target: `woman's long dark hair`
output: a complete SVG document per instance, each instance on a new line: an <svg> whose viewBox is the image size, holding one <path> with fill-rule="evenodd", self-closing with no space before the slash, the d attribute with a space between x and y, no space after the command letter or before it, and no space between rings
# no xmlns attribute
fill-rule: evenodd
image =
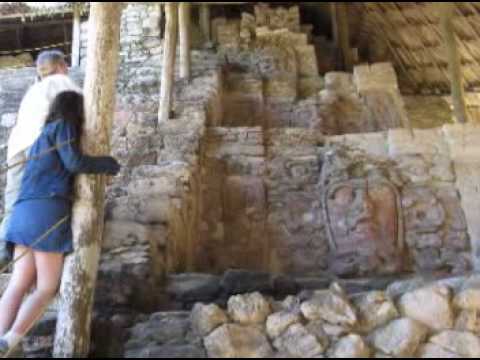
<svg viewBox="0 0 480 360"><path fill-rule="evenodd" d="M85 117L84 110L84 99L82 95L74 91L65 91L57 95L51 104L47 118L46 123L48 123L60 120L74 123L78 133L81 134Z"/></svg>

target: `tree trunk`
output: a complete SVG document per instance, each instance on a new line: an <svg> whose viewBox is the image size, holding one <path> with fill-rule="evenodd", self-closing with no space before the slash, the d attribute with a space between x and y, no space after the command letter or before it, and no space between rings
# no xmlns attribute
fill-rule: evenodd
<svg viewBox="0 0 480 360"><path fill-rule="evenodd" d="M447 52L448 56L451 93L455 117L459 123L466 123L468 118L465 100L464 81L461 66L461 60L457 45L457 40L455 35L455 31L453 23L453 17L455 9L455 4L451 2L441 4L441 26Z"/></svg>
<svg viewBox="0 0 480 360"><path fill-rule="evenodd" d="M79 3L74 5L73 22L72 40L71 63L71 67L79 67L80 63L81 31L80 25L81 19L81 12Z"/></svg>
<svg viewBox="0 0 480 360"><path fill-rule="evenodd" d="M164 46L163 60L161 80L160 99L158 122L168 121L172 104L172 95L175 76L176 47L177 41L178 13L178 5L175 3L166 3L165 6L166 24Z"/></svg>
<svg viewBox="0 0 480 360"><path fill-rule="evenodd" d="M211 32L210 11L210 6L207 4L202 4L200 7L200 24L201 30L205 40L207 43L211 42Z"/></svg>
<svg viewBox="0 0 480 360"><path fill-rule="evenodd" d="M186 79L190 80L191 76L191 47L190 30L191 12L190 3L182 2L179 7L179 11L180 41L180 76L182 79Z"/></svg>
<svg viewBox="0 0 480 360"><path fill-rule="evenodd" d="M92 309L100 255L104 221L104 208L105 176L90 176L82 175L77 178L76 188L77 198L73 207L72 226L75 252L66 259L60 293L61 297L54 348L54 357L86 357L89 353ZM101 155L108 154L110 150L110 136L114 109L119 50L120 20L122 5L118 3L92 3L90 15L86 75L84 90L85 98L86 120L83 135L81 139L83 152L93 155Z"/></svg>

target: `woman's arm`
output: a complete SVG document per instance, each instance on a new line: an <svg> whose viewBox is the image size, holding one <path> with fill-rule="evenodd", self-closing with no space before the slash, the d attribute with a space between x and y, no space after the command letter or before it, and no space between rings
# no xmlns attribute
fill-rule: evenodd
<svg viewBox="0 0 480 360"><path fill-rule="evenodd" d="M78 146L79 140L77 132L73 124L66 121L59 122L59 127L56 133L56 138L57 150L66 169L72 173L79 174L102 174L115 175L120 171L120 166L116 160L109 156L96 157L83 155Z"/></svg>

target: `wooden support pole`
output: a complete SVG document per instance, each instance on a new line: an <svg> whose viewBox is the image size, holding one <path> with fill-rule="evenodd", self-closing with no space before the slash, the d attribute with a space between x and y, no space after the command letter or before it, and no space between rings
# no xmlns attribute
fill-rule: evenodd
<svg viewBox="0 0 480 360"><path fill-rule="evenodd" d="M176 51L177 39L178 17L178 7L177 3L165 3L166 24L164 46L163 61L161 79L160 100L158 120L159 122L163 122L169 119L170 112L172 105L172 96L175 77L175 69Z"/></svg>
<svg viewBox="0 0 480 360"><path fill-rule="evenodd" d="M81 11L79 3L75 3L73 10L73 27L72 34L71 67L80 67L80 56L81 40L80 42L81 36Z"/></svg>
<svg viewBox="0 0 480 360"><path fill-rule="evenodd" d="M162 39L164 38L165 26L165 20L164 5L160 3L158 4L159 18L159 23L160 35L160 39Z"/></svg>
<svg viewBox="0 0 480 360"><path fill-rule="evenodd" d="M332 25L332 32L333 42L338 49L339 45L339 34L338 21L337 10L337 6L335 2L330 2L330 14Z"/></svg>
<svg viewBox="0 0 480 360"><path fill-rule="evenodd" d="M200 7L200 24L201 30L205 40L208 44L212 40L211 33L211 23L210 6L206 4L202 4Z"/></svg>
<svg viewBox="0 0 480 360"><path fill-rule="evenodd" d="M348 4L343 2L332 2L331 5L332 21L334 29L334 39L336 39L336 47L340 52L342 60L343 66L343 70L352 71L354 65L353 54L350 45L350 36L348 14Z"/></svg>
<svg viewBox="0 0 480 360"><path fill-rule="evenodd" d="M455 4L452 2L441 3L441 11L440 20L443 38L447 51L449 66L451 93L455 117L459 123L466 123L468 120L465 98L464 81L461 66L461 61L460 54L457 47L457 40L453 23L453 18L455 11Z"/></svg>
<svg viewBox="0 0 480 360"><path fill-rule="evenodd" d="M23 25L22 25L16 29L16 35L17 49L22 49L23 47Z"/></svg>
<svg viewBox="0 0 480 360"><path fill-rule="evenodd" d="M190 80L191 76L191 41L190 36L191 26L191 7L190 3L185 2L181 2L179 6L179 24L180 32L179 30L180 62L180 78Z"/></svg>
<svg viewBox="0 0 480 360"><path fill-rule="evenodd" d="M76 188L77 197L73 207L72 220L73 239L75 252L66 258L60 292L60 302L54 347L54 356L64 358L88 357L90 344L92 309L101 249L104 220L105 175L92 176L82 175L77 177ZM110 137L114 110L119 50L121 3L109 2L96 2L91 4L85 83L84 87L86 118L81 143L83 151L92 155L104 155L110 152Z"/></svg>

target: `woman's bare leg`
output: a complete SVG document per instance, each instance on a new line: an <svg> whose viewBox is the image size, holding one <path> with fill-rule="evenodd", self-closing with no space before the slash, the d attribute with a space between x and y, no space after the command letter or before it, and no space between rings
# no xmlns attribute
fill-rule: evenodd
<svg viewBox="0 0 480 360"><path fill-rule="evenodd" d="M5 335L12 325L15 320L22 301L26 294L34 284L36 275L35 258L34 260L33 252L22 246L15 246L14 259L16 259L26 251L28 251L27 255L14 264L13 273L8 285L0 301L0 336Z"/></svg>
<svg viewBox="0 0 480 360"><path fill-rule="evenodd" d="M34 251L34 256L37 273L37 281L35 290L26 300L22 305L10 332L15 335L24 335L32 326L37 319L41 316L55 296L58 290L60 283L62 274L64 259L64 255L56 253L47 253Z"/></svg>

